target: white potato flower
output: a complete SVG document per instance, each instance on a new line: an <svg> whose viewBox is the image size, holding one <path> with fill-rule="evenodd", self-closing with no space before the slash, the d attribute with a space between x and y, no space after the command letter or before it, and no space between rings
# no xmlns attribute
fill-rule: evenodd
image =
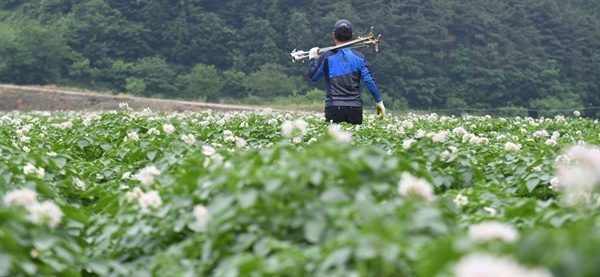
<svg viewBox="0 0 600 277"><path fill-rule="evenodd" d="M25 207L25 208L29 207L35 203L37 203L37 193L29 188L24 188L13 190L4 195L3 200L4 203L9 206L15 205Z"/></svg>
<svg viewBox="0 0 600 277"><path fill-rule="evenodd" d="M538 138L543 137L545 137L549 136L548 132L545 130L541 130L537 131L533 133L533 137Z"/></svg>
<svg viewBox="0 0 600 277"><path fill-rule="evenodd" d="M426 131L420 129L418 130L417 131L415 135L415 138L420 138L425 137L427 133L426 132Z"/></svg>
<svg viewBox="0 0 600 277"><path fill-rule="evenodd" d="M546 139L545 145L551 146L555 146L557 145L557 141L553 139L548 139L547 141Z"/></svg>
<svg viewBox="0 0 600 277"><path fill-rule="evenodd" d="M462 136L468 132L463 128L465 127L460 126L455 128L454 128L452 132L454 134L460 136Z"/></svg>
<svg viewBox="0 0 600 277"><path fill-rule="evenodd" d="M129 179L131 175L131 171L130 173L129 171L124 173L123 174L121 178L122 179Z"/></svg>
<svg viewBox="0 0 600 277"><path fill-rule="evenodd" d="M485 253L479 253L475 252L462 257L454 267L454 276L459 277L513 277L517 276L522 277L548 277L553 276L549 270L542 268L529 268L522 265L507 257L500 257Z"/></svg>
<svg viewBox="0 0 600 277"><path fill-rule="evenodd" d="M66 121L68 122L64 122L60 124L60 129L64 129L63 130L72 128L73 127L73 123L70 121Z"/></svg>
<svg viewBox="0 0 600 277"><path fill-rule="evenodd" d="M469 238L480 241L485 241L498 239L508 243L513 243L517 241L519 237L517 230L511 225L505 223L493 221L489 221L469 226L468 233Z"/></svg>
<svg viewBox="0 0 600 277"><path fill-rule="evenodd" d="M139 180L143 185L147 186L151 185L154 181L154 176L160 175L161 171L153 165L151 165L144 168L135 176L137 180Z"/></svg>
<svg viewBox="0 0 600 277"><path fill-rule="evenodd" d="M235 137L235 143L237 148L241 148L245 146L246 146L247 143L246 140L240 137Z"/></svg>
<svg viewBox="0 0 600 277"><path fill-rule="evenodd" d="M575 117L580 117L580 112L576 110L577 111L573 111L575 112L573 113Z"/></svg>
<svg viewBox="0 0 600 277"><path fill-rule="evenodd" d="M140 188L136 187L132 190L134 191L129 191L125 194L126 200L130 203L134 201L140 197L143 193L143 192Z"/></svg>
<svg viewBox="0 0 600 277"><path fill-rule="evenodd" d="M75 178L75 183L76 185L79 189L84 190L86 189L86 183L81 180L77 178Z"/></svg>
<svg viewBox="0 0 600 277"><path fill-rule="evenodd" d="M408 120L404 121L403 120L401 127L408 129L412 129L414 126L412 121Z"/></svg>
<svg viewBox="0 0 600 277"><path fill-rule="evenodd" d="M558 188L564 190L567 195L564 199L569 199L568 194L572 193L574 194L589 193L600 185L600 148L596 146L576 145L565 150L561 159L557 158L555 164L555 171L557 175L557 180L555 184L551 184L553 188ZM578 203L569 203L573 205Z"/></svg>
<svg viewBox="0 0 600 277"><path fill-rule="evenodd" d="M173 134L175 130L175 127L173 125L169 124L163 124L163 129L165 132L165 133L169 134Z"/></svg>
<svg viewBox="0 0 600 277"><path fill-rule="evenodd" d="M328 134L334 138L336 142L349 142L351 139L351 133L345 131L341 129L341 126L337 124L333 124L328 127Z"/></svg>
<svg viewBox="0 0 600 277"><path fill-rule="evenodd" d="M431 137L433 142L440 143L444 142L447 133L446 131L442 131L435 134Z"/></svg>
<svg viewBox="0 0 600 277"><path fill-rule="evenodd" d="M505 150L510 151L519 151L521 148L522 147L521 144L517 144L510 142L506 142L504 146Z"/></svg>
<svg viewBox="0 0 600 277"><path fill-rule="evenodd" d="M147 214L150 212L150 208L157 208L161 206L162 204L162 200L158 192L158 191L153 190L146 193L141 192L141 194L138 198L138 203L142 211L142 213Z"/></svg>
<svg viewBox="0 0 600 277"><path fill-rule="evenodd" d="M412 139L406 139L408 140L404 140L403 145L402 143L403 149L409 149L414 142L416 142L416 140Z"/></svg>
<svg viewBox="0 0 600 277"><path fill-rule="evenodd" d="M148 130L147 133L148 134L160 135L160 131L155 128L152 128Z"/></svg>
<svg viewBox="0 0 600 277"><path fill-rule="evenodd" d="M131 140L135 141L139 141L139 137L137 133L135 132L130 132L127 137Z"/></svg>
<svg viewBox="0 0 600 277"><path fill-rule="evenodd" d="M216 149L211 146L207 145L203 145L202 148L201 152L203 155L210 156L216 153Z"/></svg>
<svg viewBox="0 0 600 277"><path fill-rule="evenodd" d="M305 121L301 119L298 119L293 122L294 123L294 127L300 132L300 137L302 137L306 135L308 131L308 123Z"/></svg>
<svg viewBox="0 0 600 277"><path fill-rule="evenodd" d="M464 196L461 194L457 194L455 198L453 200L454 205L459 209L468 204L468 197Z"/></svg>
<svg viewBox="0 0 600 277"><path fill-rule="evenodd" d="M495 209L491 207L484 207L483 209L487 212L492 216L495 216L497 213L496 209Z"/></svg>
<svg viewBox="0 0 600 277"><path fill-rule="evenodd" d="M208 223L210 219L210 215L207 208L203 205L200 204L195 206L194 205L193 214L196 220L196 222L200 227L205 228Z"/></svg>
<svg viewBox="0 0 600 277"><path fill-rule="evenodd" d="M196 141L196 140L193 134L185 134L181 136L181 139L189 145L193 145Z"/></svg>
<svg viewBox="0 0 600 277"><path fill-rule="evenodd" d="M433 187L431 184L424 179L418 178L407 172L403 172L400 180L398 184L398 190L399 194L405 197L415 197L424 199L427 202L432 202L435 198Z"/></svg>
<svg viewBox="0 0 600 277"><path fill-rule="evenodd" d="M283 123L281 127L282 129L282 134L285 135L283 136L288 138L292 137L294 129L294 126L292 122L288 121L287 121Z"/></svg>
<svg viewBox="0 0 600 277"><path fill-rule="evenodd" d="M27 164L23 169L24 174L28 175L32 175L34 174L39 178L44 178L45 174L45 169L40 167L40 168L35 167L33 164L29 163L27 163Z"/></svg>
<svg viewBox="0 0 600 277"><path fill-rule="evenodd" d="M228 143L231 142L235 142L235 137L233 136L227 136L224 138L224 142Z"/></svg>
<svg viewBox="0 0 600 277"><path fill-rule="evenodd" d="M45 224L49 227L54 229L60 225L63 214L62 210L57 205L50 201L46 201L42 203L35 202L28 209L30 213L30 218L33 223L39 225L43 225Z"/></svg>

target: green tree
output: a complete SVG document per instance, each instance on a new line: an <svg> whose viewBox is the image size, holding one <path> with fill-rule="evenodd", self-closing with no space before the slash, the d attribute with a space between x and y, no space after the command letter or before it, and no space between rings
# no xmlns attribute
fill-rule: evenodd
<svg viewBox="0 0 600 277"><path fill-rule="evenodd" d="M183 98L188 99L205 99L210 102L217 102L221 96L220 93L223 83L222 78L217 69L211 65L197 64L190 73L182 76L179 76L177 82L179 87L181 88L178 95Z"/></svg>
<svg viewBox="0 0 600 277"><path fill-rule="evenodd" d="M266 99L276 97L292 95L296 89L293 79L284 73L284 67L281 65L273 63L268 63L261 66L259 70L250 74L246 80L245 86L249 91L251 96L257 96Z"/></svg>
<svg viewBox="0 0 600 277"><path fill-rule="evenodd" d="M146 85L146 89L143 95L150 96L153 94L160 94L165 95L175 93L175 79L176 73L166 61L165 59L157 56L152 57L147 57L140 59L134 63L132 70L134 76L143 79Z"/></svg>
<svg viewBox="0 0 600 277"><path fill-rule="evenodd" d="M143 95L144 92L146 88L146 84L145 84L143 79L134 77L128 77L130 78L126 78L126 88L127 92L130 92L136 95Z"/></svg>
<svg viewBox="0 0 600 277"><path fill-rule="evenodd" d="M238 99L246 97L249 94L245 86L247 75L243 72L230 69L222 72L223 80L223 84L221 87L221 97L239 98Z"/></svg>
<svg viewBox="0 0 600 277"><path fill-rule="evenodd" d="M3 33L0 37L0 81L21 84L46 84L59 82L66 73L68 67L71 63L71 51L62 35L51 28L44 27L38 21L23 19L0 23L0 29Z"/></svg>

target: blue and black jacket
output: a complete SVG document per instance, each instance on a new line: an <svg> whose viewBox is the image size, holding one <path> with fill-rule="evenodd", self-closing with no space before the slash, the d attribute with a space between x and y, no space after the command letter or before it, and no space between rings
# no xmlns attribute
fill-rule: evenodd
<svg viewBox="0 0 600 277"><path fill-rule="evenodd" d="M355 49L349 48L327 51L321 54L319 58L309 60L308 67L308 76L313 81L318 81L321 77L325 76L326 84L326 107L333 106L347 106L362 107L361 93L359 87L360 79L364 82L376 102L380 102L381 98L378 89L372 76L364 54Z"/></svg>

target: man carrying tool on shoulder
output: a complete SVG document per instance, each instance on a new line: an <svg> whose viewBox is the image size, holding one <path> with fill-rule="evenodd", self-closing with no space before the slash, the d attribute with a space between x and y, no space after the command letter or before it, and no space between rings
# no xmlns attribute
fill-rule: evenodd
<svg viewBox="0 0 600 277"><path fill-rule="evenodd" d="M362 124L363 118L361 93L359 87L360 79L364 82L376 103L376 111L380 119L384 119L385 109L379 91L372 76L364 54L357 50L349 47L334 50L330 50L320 54L318 52L319 48L315 47L309 50L308 75L312 81L318 81L321 77L325 77L326 85L325 117L327 122L339 123L340 122L346 122L354 124ZM345 19L341 19L335 23L333 30L333 38L337 46L348 42L354 38L351 22Z"/></svg>

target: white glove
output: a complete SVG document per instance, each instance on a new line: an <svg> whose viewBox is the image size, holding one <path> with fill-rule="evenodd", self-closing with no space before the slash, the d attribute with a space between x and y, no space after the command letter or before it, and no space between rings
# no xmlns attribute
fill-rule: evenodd
<svg viewBox="0 0 600 277"><path fill-rule="evenodd" d="M320 54L318 52L319 48L318 47L314 47L309 50L309 59L318 58L319 58Z"/></svg>
<svg viewBox="0 0 600 277"><path fill-rule="evenodd" d="M376 103L376 113L378 114L380 119L383 119L385 115L385 108L383 102L383 101Z"/></svg>

